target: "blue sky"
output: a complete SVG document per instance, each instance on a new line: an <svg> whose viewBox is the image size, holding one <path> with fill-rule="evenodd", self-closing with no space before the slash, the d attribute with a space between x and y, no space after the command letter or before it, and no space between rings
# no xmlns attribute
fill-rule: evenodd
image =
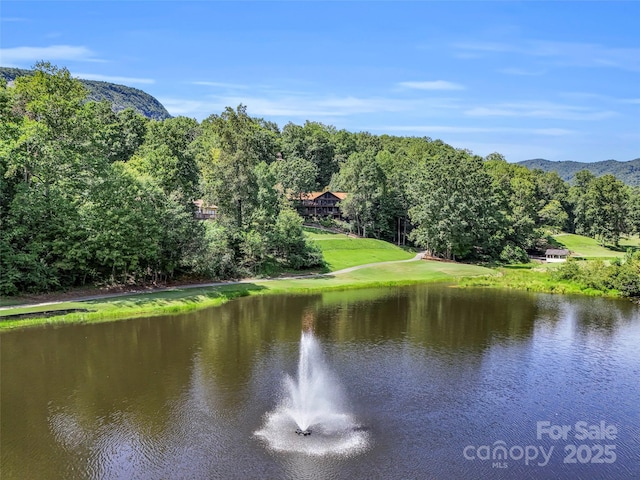
<svg viewBox="0 0 640 480"><path fill-rule="evenodd" d="M185 115L200 120L229 106L246 105L250 114L279 123L317 121L354 131L432 137L484 156L497 150L510 161L540 158L589 162L608 159L629 160L640 157L640 1L615 2L487 2L483 1L345 2L307 2L109 1L0 1L0 65L28 68L41 58L68 69L77 77L117 82L142 89L157 97L173 115Z"/></svg>

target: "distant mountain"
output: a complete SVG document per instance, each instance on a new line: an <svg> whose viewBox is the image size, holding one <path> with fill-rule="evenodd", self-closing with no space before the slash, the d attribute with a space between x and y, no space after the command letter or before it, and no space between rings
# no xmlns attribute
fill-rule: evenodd
<svg viewBox="0 0 640 480"><path fill-rule="evenodd" d="M543 159L535 159L523 161L517 163L531 169L539 169L545 171L556 171L564 181L571 181L576 173L581 170L588 170L598 177L607 174L612 174L617 178L626 184L634 186L640 186L640 157L634 160L624 161L609 160L591 163L568 161L562 161L556 162Z"/></svg>
<svg viewBox="0 0 640 480"><path fill-rule="evenodd" d="M89 100L100 101L105 100L109 101L116 112L123 110L129 107L133 108L141 114L151 119L161 120L172 117L164 106L155 98L142 90L122 85L107 82L79 79L89 90ZM23 69L0 67L0 76L10 83L20 76L32 75L32 71Z"/></svg>

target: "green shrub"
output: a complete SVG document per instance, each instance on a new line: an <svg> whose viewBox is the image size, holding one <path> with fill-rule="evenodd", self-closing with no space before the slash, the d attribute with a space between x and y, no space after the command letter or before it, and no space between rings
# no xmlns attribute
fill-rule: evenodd
<svg viewBox="0 0 640 480"><path fill-rule="evenodd" d="M529 258L527 252L523 248L511 244L507 244L502 250L500 254L500 259L502 262L511 264L514 263L529 263Z"/></svg>
<svg viewBox="0 0 640 480"><path fill-rule="evenodd" d="M609 263L599 260L581 262L574 259L570 259L556 270L552 275L555 280L567 280L575 282L587 288L603 291L610 290L617 290L624 296L631 297L640 296L640 252L633 253L629 252L623 261L616 259Z"/></svg>
<svg viewBox="0 0 640 480"><path fill-rule="evenodd" d="M636 297L640 296L640 251L633 253L630 250L625 257L624 261L619 265L616 277L614 283L616 288L620 291L622 295L630 297Z"/></svg>
<svg viewBox="0 0 640 480"><path fill-rule="evenodd" d="M573 258L569 258L566 262L562 264L558 269L554 271L552 275L554 279L559 280L571 280L575 281L580 279L581 274L581 270L580 266L579 261Z"/></svg>
<svg viewBox="0 0 640 480"><path fill-rule="evenodd" d="M580 281L588 287L600 290L606 290L615 288L614 284L615 284L616 267L613 265L607 265L600 259L585 263L587 264L582 269Z"/></svg>

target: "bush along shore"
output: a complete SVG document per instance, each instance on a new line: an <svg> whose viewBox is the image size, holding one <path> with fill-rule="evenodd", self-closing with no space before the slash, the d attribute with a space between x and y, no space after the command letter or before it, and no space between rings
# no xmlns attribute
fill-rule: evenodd
<svg viewBox="0 0 640 480"><path fill-rule="evenodd" d="M624 258L617 258L610 260L595 259L591 260L582 260L570 258L567 262L551 268L537 264L514 265L498 268L498 275L474 278L464 278L458 283L462 286L472 287L480 286L508 288L536 292L568 294L578 294L596 296L629 298L637 303L640 301L640 251L628 251Z"/></svg>

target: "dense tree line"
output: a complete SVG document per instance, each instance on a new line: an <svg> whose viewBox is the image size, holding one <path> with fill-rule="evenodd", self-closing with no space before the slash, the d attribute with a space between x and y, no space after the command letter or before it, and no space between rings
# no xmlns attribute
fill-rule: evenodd
<svg viewBox="0 0 640 480"><path fill-rule="evenodd" d="M72 78L68 71L45 63L38 65L33 76L16 78L14 86L0 85L0 294L12 294L25 291L44 291L86 284L158 282L186 275L214 278L238 276L283 268L301 268L321 263L321 255L303 239L302 220L289 206L265 160L275 158L276 127L248 117L243 109L214 116L201 124L184 116L152 122L129 109L115 113L108 102L87 101L88 92L81 82ZM206 225L194 218L194 201L202 196L205 191L221 205L221 222Z"/></svg>
<svg viewBox="0 0 640 480"><path fill-rule="evenodd" d="M640 187L630 188L609 174L598 178L586 171L578 173L571 186L556 174L509 163L499 153L483 158L434 139L353 133L310 121L301 126L290 123L279 129L276 124L248 116L244 105L215 114L201 122L183 117L150 121L130 109L115 113L110 103L89 101L87 89L64 70L45 63L38 65L33 76L17 78L14 86L0 85L0 294L48 290L86 284L156 282L184 276L219 278L273 273L283 269L300 269L321 264L321 254L304 240L301 217L295 211L295 201L305 192L327 189L349 192L341 207L345 220L339 225L361 235L401 243L407 239L436 256L455 259L511 262L526 261L528 253L545 247L547 234L563 231L577 232L616 245L623 234L640 233ZM194 219L194 200L200 198L220 208L217 222L200 222Z"/></svg>

